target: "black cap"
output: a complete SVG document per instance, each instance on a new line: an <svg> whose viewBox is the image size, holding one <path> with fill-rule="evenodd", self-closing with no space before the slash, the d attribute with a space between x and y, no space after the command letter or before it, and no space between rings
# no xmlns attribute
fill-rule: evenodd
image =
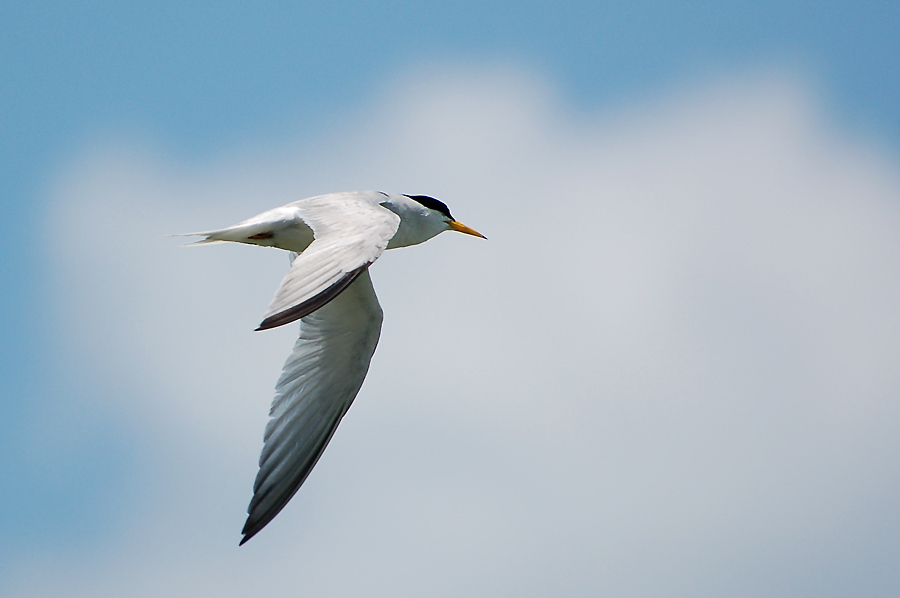
<svg viewBox="0 0 900 598"><path fill-rule="evenodd" d="M421 195L404 195L407 197L419 203L427 208L440 212L452 221L455 220L450 213L449 209L446 204L432 197Z"/></svg>

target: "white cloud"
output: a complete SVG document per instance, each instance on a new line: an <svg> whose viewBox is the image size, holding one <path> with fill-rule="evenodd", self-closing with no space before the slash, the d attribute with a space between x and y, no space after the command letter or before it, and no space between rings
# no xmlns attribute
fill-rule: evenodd
<svg viewBox="0 0 900 598"><path fill-rule="evenodd" d="M73 365L121 417L144 428L162 453L151 496L127 505L127 527L100 552L22 566L9 587L11 595L257 595L275 591L320 595L765 595L823 593L810 571L890 593L900 578L889 566L857 564L844 550L856 540L872 551L897 550L897 536L866 536L892 513L898 489L900 358L900 188L895 159L830 127L802 84L782 75L735 79L626 110L572 115L548 85L521 71L464 70L411 74L340 131L243 157L239 150L212 164L181 166L152 154L111 145L93 152L60 179L48 237L55 245L60 316ZM446 201L458 218L488 235L490 242L447 234L423 246L386 255L371 271L387 320L367 383L317 469L286 510L248 546L237 548L270 395L296 329L252 333L287 264L287 257L257 248L220 246L182 250L165 233L220 227L305 195L357 187L432 194Z"/></svg>

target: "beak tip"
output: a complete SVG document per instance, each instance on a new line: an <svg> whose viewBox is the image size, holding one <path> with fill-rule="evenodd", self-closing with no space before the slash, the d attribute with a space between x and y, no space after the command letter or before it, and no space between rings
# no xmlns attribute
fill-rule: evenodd
<svg viewBox="0 0 900 598"><path fill-rule="evenodd" d="M449 228L454 231L463 233L482 238L487 239L488 238L471 228L466 225L454 220L449 223Z"/></svg>

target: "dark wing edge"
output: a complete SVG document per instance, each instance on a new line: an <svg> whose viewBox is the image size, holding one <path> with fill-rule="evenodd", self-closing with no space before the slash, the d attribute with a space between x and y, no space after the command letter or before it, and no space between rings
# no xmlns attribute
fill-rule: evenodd
<svg viewBox="0 0 900 598"><path fill-rule="evenodd" d="M260 324L256 331L271 329L293 322L306 316L324 306L336 297L355 281L358 276L370 266L372 262L369 262L347 273L332 285L318 294L303 302L266 318Z"/></svg>
<svg viewBox="0 0 900 598"><path fill-rule="evenodd" d="M298 465L290 476L295 479L292 484L280 490L279 494L272 504L263 512L255 514L254 510L257 504L270 495L268 494L255 494L248 508L248 517L241 532L243 536L238 546L241 546L253 537L278 515L303 484L319 460L334 434L345 412L342 412L330 421L314 450L310 452L309 458ZM263 471L259 472L255 487L263 481Z"/></svg>

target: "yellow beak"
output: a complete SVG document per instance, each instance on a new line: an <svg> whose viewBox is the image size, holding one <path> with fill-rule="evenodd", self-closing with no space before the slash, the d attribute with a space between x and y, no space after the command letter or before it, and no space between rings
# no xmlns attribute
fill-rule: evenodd
<svg viewBox="0 0 900 598"><path fill-rule="evenodd" d="M485 239L487 239L485 236L471 228L455 220L448 222L449 230L451 230L467 234Z"/></svg>

